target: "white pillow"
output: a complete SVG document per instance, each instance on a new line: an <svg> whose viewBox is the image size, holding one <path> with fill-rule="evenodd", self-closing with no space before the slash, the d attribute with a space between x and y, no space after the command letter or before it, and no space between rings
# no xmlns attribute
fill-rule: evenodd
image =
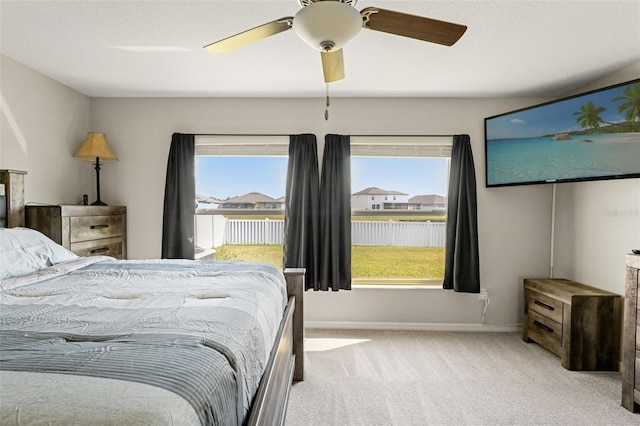
<svg viewBox="0 0 640 426"><path fill-rule="evenodd" d="M0 228L0 280L28 274L45 268L61 262L76 259L78 256L53 241L38 231L31 229L30 228Z"/></svg>

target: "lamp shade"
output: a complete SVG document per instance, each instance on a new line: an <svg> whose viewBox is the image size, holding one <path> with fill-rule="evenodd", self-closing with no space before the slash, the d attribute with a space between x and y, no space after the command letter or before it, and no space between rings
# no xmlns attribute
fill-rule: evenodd
<svg viewBox="0 0 640 426"><path fill-rule="evenodd" d="M84 143L75 154L75 157L83 160L92 161L98 158L104 162L109 161L117 160L116 156L107 144L106 134L95 132L89 132Z"/></svg>
<svg viewBox="0 0 640 426"><path fill-rule="evenodd" d="M362 16L353 6L337 1L319 1L308 5L298 11L293 20L293 28L299 37L315 49L322 51L331 51L338 50L358 34L363 24Z"/></svg>

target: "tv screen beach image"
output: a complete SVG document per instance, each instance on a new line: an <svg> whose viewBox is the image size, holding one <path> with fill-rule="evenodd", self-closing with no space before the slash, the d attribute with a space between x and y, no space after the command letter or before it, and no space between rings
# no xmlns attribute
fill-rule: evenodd
<svg viewBox="0 0 640 426"><path fill-rule="evenodd" d="M639 80L485 119L487 175L487 186L497 186L632 177L640 177L640 80Z"/></svg>

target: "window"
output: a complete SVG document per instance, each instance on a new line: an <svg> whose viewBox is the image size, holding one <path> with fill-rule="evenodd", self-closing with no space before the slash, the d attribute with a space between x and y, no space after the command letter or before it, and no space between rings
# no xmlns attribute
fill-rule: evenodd
<svg viewBox="0 0 640 426"><path fill-rule="evenodd" d="M351 137L352 203L352 275L354 284L424 284L442 282L444 267L444 240L449 163L452 140L448 138L416 137ZM198 136L196 140L196 191L197 195L196 226L196 245L206 248L216 248L216 259L239 259L272 263L281 269L284 226L284 196L286 184L288 137L257 136L253 137L228 137Z"/></svg>
<svg viewBox="0 0 640 426"><path fill-rule="evenodd" d="M235 136L197 136L195 165L196 181L196 245L205 249L212 248L216 249L216 259L237 259L270 263L281 269L282 261L284 230L284 198L286 183L289 138L285 136Z"/></svg>
<svg viewBox="0 0 640 426"><path fill-rule="evenodd" d="M357 196L352 197L352 276L354 285L361 284L426 284L442 282L444 271L444 254L446 207L446 199L452 138L443 138L409 136L405 137L351 137L351 168L352 194L366 195L387 201L372 204L370 210L357 202Z"/></svg>

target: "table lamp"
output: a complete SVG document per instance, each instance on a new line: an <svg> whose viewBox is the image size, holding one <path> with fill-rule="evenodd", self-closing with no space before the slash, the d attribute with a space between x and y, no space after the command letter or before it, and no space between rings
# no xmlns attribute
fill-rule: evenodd
<svg viewBox="0 0 640 426"><path fill-rule="evenodd" d="M118 160L107 143L106 134L95 132L89 132L84 143L76 153L74 156L82 160L91 161L95 160L95 164L97 188L97 200L90 205L102 206L106 206L106 203L102 202L100 198L100 159L104 162Z"/></svg>

